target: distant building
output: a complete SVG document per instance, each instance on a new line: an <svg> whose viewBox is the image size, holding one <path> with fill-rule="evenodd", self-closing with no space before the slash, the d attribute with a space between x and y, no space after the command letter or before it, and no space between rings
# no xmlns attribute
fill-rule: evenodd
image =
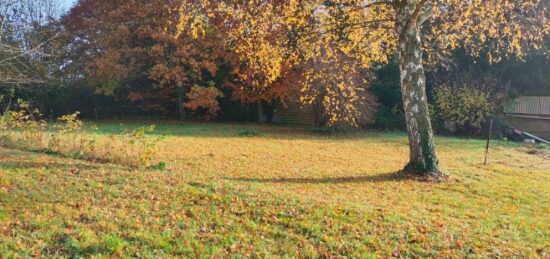
<svg viewBox="0 0 550 259"><path fill-rule="evenodd" d="M508 102L505 109L506 119L509 124L515 128L530 133L546 140L550 140L550 96L522 96Z"/></svg>

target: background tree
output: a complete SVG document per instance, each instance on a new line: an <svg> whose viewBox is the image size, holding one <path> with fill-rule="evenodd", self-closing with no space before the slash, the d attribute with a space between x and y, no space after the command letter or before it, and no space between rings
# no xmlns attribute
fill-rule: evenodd
<svg viewBox="0 0 550 259"><path fill-rule="evenodd" d="M0 2L0 94L10 104L10 99L19 91L24 90L29 91L46 87L58 74L56 73L61 62L60 53L63 49L61 38L61 28L57 20L60 8L54 0L38 1L25 0L15 1L5 0Z"/></svg>
<svg viewBox="0 0 550 259"><path fill-rule="evenodd" d="M175 110L177 99L176 88L183 85L188 92L193 85L204 85L217 74L216 33L201 34L202 38L195 38L190 36L199 32L195 31L174 36L174 27L178 23L179 15L176 7L184 1L167 2L158 0L154 1L137 0L127 1L97 1L83 0L78 3L62 21L71 35L74 50L68 59L72 61L73 71L80 71L85 84L90 85L95 93L116 97L119 102L130 101L134 107L140 105L145 109L169 113Z"/></svg>
<svg viewBox="0 0 550 259"><path fill-rule="evenodd" d="M390 55L396 52L400 71L401 88L410 148L410 160L404 171L419 173L437 178L441 177L435 147L427 100L425 69L423 65L437 62L451 54L453 49L461 47L474 56L482 55L481 50L490 45L487 57L492 62L511 54L523 57L528 49L543 50L544 40L549 31L548 12L548 2L539 0L518 1L504 0L487 1L483 0L464 1L460 0L377 0L367 1L345 0L321 1L312 0L266 1L204 1L203 12L221 30L226 31L228 41L243 43L226 45L246 57L244 64L252 66L251 73L242 73L248 78L262 77L265 82L251 85L263 89L285 76L285 72L308 63L312 64L302 70L305 80L300 80L302 91L307 91L319 85L319 80L337 82L338 94L354 88L347 75L368 69L387 62ZM326 73L321 64L331 63L346 73ZM342 107L351 110L355 108L350 104ZM331 97L321 90L315 93ZM346 100L353 100L352 94L348 94Z"/></svg>
<svg viewBox="0 0 550 259"><path fill-rule="evenodd" d="M457 127L466 134L471 135L479 135L482 125L486 118L498 113L502 114L504 103L504 92L502 92L504 85L501 89L498 85L499 81L492 77L488 76L484 78L474 77L470 77L468 72L458 74L459 77L455 78L451 83L444 83L434 88L435 108L438 114L445 122L453 124L452 126Z"/></svg>

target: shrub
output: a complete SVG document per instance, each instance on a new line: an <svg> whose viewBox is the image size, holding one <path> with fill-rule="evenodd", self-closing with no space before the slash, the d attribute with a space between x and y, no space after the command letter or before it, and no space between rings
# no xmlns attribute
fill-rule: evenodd
<svg viewBox="0 0 550 259"><path fill-rule="evenodd" d="M491 92L486 89L478 87L474 84L465 84L459 82L457 85L451 86L447 84L442 84L434 89L435 108L438 115L445 121L453 123L467 131L479 131L485 118L496 112L498 103Z"/></svg>
<svg viewBox="0 0 550 259"><path fill-rule="evenodd" d="M382 130L402 130L406 129L405 116L403 111L401 107L397 106L391 107L381 106L378 110L376 114L376 120L375 118L374 128Z"/></svg>
<svg viewBox="0 0 550 259"><path fill-rule="evenodd" d="M149 167L154 159L154 155L158 152L158 146L157 144L160 138L150 138L146 135L153 133L156 127L155 125L151 125L147 127L140 127L133 130L127 130L123 131L119 137L119 141L121 141L121 153L125 155L124 161L132 165L138 165L144 167Z"/></svg>
<svg viewBox="0 0 550 259"><path fill-rule="evenodd" d="M405 116L402 104L399 67L395 58L392 58L388 64L380 68L377 72L376 80L372 83L372 89L375 96L380 105L375 117L374 128L382 130L406 130Z"/></svg>
<svg viewBox="0 0 550 259"><path fill-rule="evenodd" d="M204 110L204 115L203 113L202 118L208 120L212 119L216 117L219 110L219 104L217 98L224 96L222 92L211 84L211 85L207 87L193 86L187 96L189 100L183 105L187 108L195 112L196 112L200 109Z"/></svg>
<svg viewBox="0 0 550 259"><path fill-rule="evenodd" d="M239 136L252 137L261 135L257 132L257 131L249 129L245 130L243 130L239 132Z"/></svg>
<svg viewBox="0 0 550 259"><path fill-rule="evenodd" d="M155 125L129 130L124 130L121 134L105 136L96 135L97 127L84 127L84 123L78 119L79 112L59 117L56 124L48 128L48 123L40 118L41 114L37 111L32 111L26 102L18 101L17 110L7 112L0 117L0 145L10 148L50 153L97 161L113 162L128 166L147 167L152 164L158 151L157 142L161 139L148 136L155 130Z"/></svg>
<svg viewBox="0 0 550 259"><path fill-rule="evenodd" d="M17 111L7 111L4 115L0 117L0 130L1 128L3 133L2 140L2 144L9 147L22 146L27 149L39 149L44 144L45 140L44 132L47 126L45 121L40 119L41 115L38 110L31 110L29 104L21 100L18 100L17 105Z"/></svg>

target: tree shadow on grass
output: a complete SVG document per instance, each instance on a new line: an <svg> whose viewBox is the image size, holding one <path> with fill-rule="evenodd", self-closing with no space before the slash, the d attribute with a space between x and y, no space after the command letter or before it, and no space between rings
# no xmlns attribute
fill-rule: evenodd
<svg viewBox="0 0 550 259"><path fill-rule="evenodd" d="M355 176L345 177L334 177L312 178L248 178L244 177L232 178L224 178L227 180L239 181L243 182L262 183L274 183L309 184L334 184L357 183L366 183L389 182L394 182L405 181L411 178L405 175L398 171L399 172L393 172L374 175Z"/></svg>
<svg viewBox="0 0 550 259"><path fill-rule="evenodd" d="M12 149L0 147L0 169L35 169L39 168L52 169L71 169L86 170L107 169L113 170L120 169L128 169L128 167L123 165L110 162L106 160L81 158L77 157L73 157L69 154L47 153L46 152ZM37 160L38 156L45 159Z"/></svg>
<svg viewBox="0 0 550 259"><path fill-rule="evenodd" d="M100 166L86 164L82 163L69 163L47 162L21 161L15 161L12 160L8 161L0 161L0 169L12 170L16 169L20 170L29 169L37 169L41 168L50 169L66 169L77 168L80 170L91 170L98 169Z"/></svg>
<svg viewBox="0 0 550 259"><path fill-rule="evenodd" d="M100 164L83 160L71 158L53 154L37 153L26 151L2 149L0 152L0 170L31 170L43 168L46 169L72 170L76 169L81 170L95 170L101 168L116 168L116 165ZM37 160L36 157L41 157L44 159Z"/></svg>
<svg viewBox="0 0 550 259"><path fill-rule="evenodd" d="M386 132L382 133L373 131L351 130L348 132L339 132L330 133L318 132L316 128L295 125L273 124L246 123L200 122L164 120L151 121L147 120L101 120L99 121L88 121L88 125L96 125L98 129L96 132L100 135L106 135L119 134L125 129L133 129L152 124L157 125L156 130L149 135L168 137L185 137L208 138L253 138L292 140L331 140L335 139L356 140L363 140L367 138L382 136L386 137L386 142L390 141L401 145L406 136L404 132Z"/></svg>

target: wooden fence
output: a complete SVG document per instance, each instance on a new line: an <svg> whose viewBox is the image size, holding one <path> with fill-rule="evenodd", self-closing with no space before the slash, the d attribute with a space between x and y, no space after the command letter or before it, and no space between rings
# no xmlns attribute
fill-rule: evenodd
<svg viewBox="0 0 550 259"><path fill-rule="evenodd" d="M285 106L285 105L278 103L275 106L274 118L274 122L277 123L293 125L311 126L315 126L315 116L314 111L312 106L303 107L296 103L291 103Z"/></svg>

